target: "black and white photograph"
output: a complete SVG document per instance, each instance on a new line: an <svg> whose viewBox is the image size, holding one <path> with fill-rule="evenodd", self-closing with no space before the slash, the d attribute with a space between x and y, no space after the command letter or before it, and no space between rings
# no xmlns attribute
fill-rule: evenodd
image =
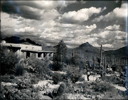
<svg viewBox="0 0 128 100"><path fill-rule="evenodd" d="M128 0L1 0L0 3L0 71L0 100L128 100Z"/></svg>

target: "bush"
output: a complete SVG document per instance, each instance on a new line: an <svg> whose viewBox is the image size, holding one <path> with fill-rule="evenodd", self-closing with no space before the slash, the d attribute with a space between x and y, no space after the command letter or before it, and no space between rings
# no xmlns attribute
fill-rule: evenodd
<svg viewBox="0 0 128 100"><path fill-rule="evenodd" d="M10 74L14 74L15 64L18 63L19 59L18 58L15 54L11 52L7 52L7 50L3 48L1 48L0 51L0 66L1 64L0 69L0 73L1 75Z"/></svg>
<svg viewBox="0 0 128 100"><path fill-rule="evenodd" d="M92 88L95 92L101 92L102 93L108 91L112 91L110 90L114 89L109 83L100 82L92 84L93 85Z"/></svg>
<svg viewBox="0 0 128 100"><path fill-rule="evenodd" d="M72 73L71 78L72 82L74 83L78 81L80 77L80 74L76 73Z"/></svg>
<svg viewBox="0 0 128 100"><path fill-rule="evenodd" d="M61 70L59 71L63 70L63 64L60 62L54 61L53 65L52 66L52 70L57 71L58 71Z"/></svg>
<svg viewBox="0 0 128 100"><path fill-rule="evenodd" d="M21 81L17 83L17 87L19 90L24 89L26 89L32 87L31 84L24 81Z"/></svg>
<svg viewBox="0 0 128 100"><path fill-rule="evenodd" d="M21 62L21 61L15 65L15 74L18 75L23 75L24 71L24 62Z"/></svg>
<svg viewBox="0 0 128 100"><path fill-rule="evenodd" d="M64 93L66 87L65 83L61 83L59 88L58 89L57 93L59 97L60 96Z"/></svg>
<svg viewBox="0 0 128 100"><path fill-rule="evenodd" d="M77 82L81 76L80 72L78 67L76 67L68 66L67 71L67 75L71 80L73 83Z"/></svg>
<svg viewBox="0 0 128 100"><path fill-rule="evenodd" d="M12 78L11 80L9 75L3 75L5 76L0 76L0 82L12 82Z"/></svg>
<svg viewBox="0 0 128 100"><path fill-rule="evenodd" d="M28 65L29 67L25 69L29 72L34 73L35 73L42 77L42 78L45 77L43 78L48 78L48 77L51 73L51 71L48 66L49 66L49 61L45 60L35 59L37 58L33 59L29 58L28 60L27 58Z"/></svg>
<svg viewBox="0 0 128 100"><path fill-rule="evenodd" d="M54 85L55 84L57 84L63 80L63 76L62 75L58 73L54 73L52 77Z"/></svg>
<svg viewBox="0 0 128 100"><path fill-rule="evenodd" d="M61 96L62 96L65 90L66 86L64 83L61 83L56 94L57 98L55 98L61 100L59 99L60 97Z"/></svg>
<svg viewBox="0 0 128 100"><path fill-rule="evenodd" d="M71 60L72 64L75 65L80 65L81 60L80 56L76 55L72 57Z"/></svg>
<svg viewBox="0 0 128 100"><path fill-rule="evenodd" d="M107 99L120 100L128 100L124 97L126 96L124 96L118 93L120 92L116 89L113 90L109 92L106 92L104 96L103 95L102 99Z"/></svg>
<svg viewBox="0 0 128 100"><path fill-rule="evenodd" d="M52 91L54 92L47 94L52 98L54 99L52 100L60 100L60 98L63 94L65 91L66 86L65 83L61 83L57 91L55 90Z"/></svg>
<svg viewBox="0 0 128 100"><path fill-rule="evenodd" d="M0 93L0 100L25 100L23 99L27 100L25 99L35 100L39 100L37 93L37 92L32 91L32 89L31 88L19 90L16 88L12 86L1 86Z"/></svg>
<svg viewBox="0 0 128 100"><path fill-rule="evenodd" d="M112 76L104 76L106 77L101 79L108 82L112 82L114 84L120 84L121 85L122 84L123 86L123 79L120 78L115 75L110 75Z"/></svg>

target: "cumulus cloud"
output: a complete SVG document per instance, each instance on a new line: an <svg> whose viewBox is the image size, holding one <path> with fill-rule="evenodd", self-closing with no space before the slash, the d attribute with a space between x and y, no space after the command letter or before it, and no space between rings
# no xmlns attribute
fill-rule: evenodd
<svg viewBox="0 0 128 100"><path fill-rule="evenodd" d="M100 33L99 32L99 37L104 38L106 38L110 33L110 31L104 31Z"/></svg>
<svg viewBox="0 0 128 100"><path fill-rule="evenodd" d="M127 3L123 3L121 7L122 8L115 8L113 11L114 14L118 17L119 17L123 18L128 17L127 9L128 5Z"/></svg>
<svg viewBox="0 0 128 100"><path fill-rule="evenodd" d="M41 25L44 27L45 27L40 34L40 37L50 39L48 40L54 41L58 41L58 42L62 39L68 44L72 44L76 45L87 42L93 43L91 42L95 41L94 37L90 37L90 32L96 29L97 28L96 24L88 25L71 24L63 23L59 23L51 21L48 23L52 23L50 25L49 24L47 28L47 23Z"/></svg>
<svg viewBox="0 0 128 100"><path fill-rule="evenodd" d="M14 35L15 33L14 28L15 30L16 26L17 28L20 22L18 21L19 19L18 18L14 18L8 14L6 13L1 12L1 29L2 35Z"/></svg>
<svg viewBox="0 0 128 100"><path fill-rule="evenodd" d="M53 9L58 7L62 8L65 7L70 4L78 2L74 0L75 1L72 1L68 0L70 1L66 0L46 0L48 1L44 0L40 0L40 2L36 1L32 1L36 3L34 4L37 4L40 8L49 9Z"/></svg>
<svg viewBox="0 0 128 100"><path fill-rule="evenodd" d="M1 22L1 26L9 26L10 25L11 26L15 26L17 21L16 19L12 18L11 17L9 14L1 12L1 20L2 18Z"/></svg>
<svg viewBox="0 0 128 100"><path fill-rule="evenodd" d="M108 26L104 29L108 30L112 30L110 31L115 30L120 30L120 25L114 25L116 24Z"/></svg>
<svg viewBox="0 0 128 100"><path fill-rule="evenodd" d="M116 8L111 12L110 12L107 14L103 16L104 15L99 16L99 17L94 19L93 22L99 22L103 20L104 21L108 22L110 20L118 19L119 18L123 18L123 19L127 17L128 17L127 9L128 5L127 3L123 3L121 7L122 8Z"/></svg>
<svg viewBox="0 0 128 100"><path fill-rule="evenodd" d="M35 28L33 27L23 27L25 28L15 29L15 32L34 32L35 30Z"/></svg>
<svg viewBox="0 0 128 100"><path fill-rule="evenodd" d="M44 21L48 20L51 20L52 18L52 20L58 17L59 15L58 11L55 9L51 9L53 10L47 10L43 11L41 15L41 19L46 20Z"/></svg>
<svg viewBox="0 0 128 100"><path fill-rule="evenodd" d="M96 24L92 24L94 25L86 26L85 25L86 29L85 31L89 33L90 32L97 28L97 25Z"/></svg>
<svg viewBox="0 0 128 100"><path fill-rule="evenodd" d="M113 47L113 44L103 44L102 46L104 47L111 48Z"/></svg>
<svg viewBox="0 0 128 100"><path fill-rule="evenodd" d="M89 7L91 8L84 8L77 11L71 11L67 12L62 15L62 20L69 22L71 21L72 22L81 22L86 21L94 14L99 14L101 12L101 8Z"/></svg>
<svg viewBox="0 0 128 100"><path fill-rule="evenodd" d="M36 3L34 4L36 4L42 8L47 9L52 9L57 7L57 3L55 1L49 0L45 1L47 0L41 0L40 2L36 1L32 1Z"/></svg>
<svg viewBox="0 0 128 100"><path fill-rule="evenodd" d="M1 14L1 18L2 34L13 34L11 35L17 34L21 36L27 37L31 37L38 41L41 41L47 44L51 44L58 43L62 38L68 45L73 46L77 46L83 43L88 42L95 46L99 46L101 43L106 47L117 46L116 43L117 41L118 45L123 45L123 42L126 34L120 28L124 26L120 23L117 24L116 21L118 21L117 17L122 19L122 18L127 15L118 15L118 11L122 11L122 13L125 9L125 4L120 7L122 8L116 8L111 12L105 15L102 15L103 12L109 8L105 7L98 8L99 6L94 7L90 6L89 5L86 9L85 7L87 6L77 7L75 10L74 8L68 9L70 8L70 4L75 5L77 1L58 0L54 1L52 0L48 1L44 0L40 1L33 0L27 1L20 1L14 0L14 2L12 3L7 1L3 3L3 11ZM105 24L99 21L106 21ZM92 23L93 18L97 18ZM64 10L63 8L66 8L66 6L68 10ZM99 19L96 17L100 15ZM84 3L80 3L79 1L79 5ZM84 4L86 4L85 1Z"/></svg>
<svg viewBox="0 0 128 100"><path fill-rule="evenodd" d="M101 43L104 47L112 48L115 47L113 48L117 48L117 46L122 45L124 45L124 42L123 42L126 35L126 32L124 32L120 30L120 26L118 25L111 25L113 26L108 26L104 29L100 29L100 31L98 35L96 35L98 39L97 38L97 42L100 46Z"/></svg>
<svg viewBox="0 0 128 100"><path fill-rule="evenodd" d="M92 33L90 32L94 30L98 27L97 26L96 24L91 24L93 25L78 25L74 27L72 27L74 31L73 32L77 34L82 36L83 35L90 35ZM79 37L79 36L78 35L78 37Z"/></svg>

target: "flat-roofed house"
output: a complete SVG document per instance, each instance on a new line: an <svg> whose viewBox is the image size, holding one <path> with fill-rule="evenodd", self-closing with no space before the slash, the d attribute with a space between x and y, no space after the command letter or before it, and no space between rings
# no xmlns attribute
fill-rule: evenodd
<svg viewBox="0 0 128 100"><path fill-rule="evenodd" d="M32 57L40 59L49 58L53 57L54 51L48 51L42 50L42 46L33 45L25 44L20 44L10 43L6 43L4 40L1 44L0 42L0 45L7 48L9 52L12 52L18 55L19 56L21 56L25 58Z"/></svg>

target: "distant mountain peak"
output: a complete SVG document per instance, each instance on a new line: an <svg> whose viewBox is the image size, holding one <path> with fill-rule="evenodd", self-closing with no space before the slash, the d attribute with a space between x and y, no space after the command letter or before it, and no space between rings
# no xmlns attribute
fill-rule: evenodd
<svg viewBox="0 0 128 100"><path fill-rule="evenodd" d="M99 49L93 46L88 42L81 44L80 46L75 49L80 50L81 50L85 52L96 53L98 54L99 53Z"/></svg>
<svg viewBox="0 0 128 100"><path fill-rule="evenodd" d="M82 44L78 47L85 47L89 46L94 47L88 42Z"/></svg>

